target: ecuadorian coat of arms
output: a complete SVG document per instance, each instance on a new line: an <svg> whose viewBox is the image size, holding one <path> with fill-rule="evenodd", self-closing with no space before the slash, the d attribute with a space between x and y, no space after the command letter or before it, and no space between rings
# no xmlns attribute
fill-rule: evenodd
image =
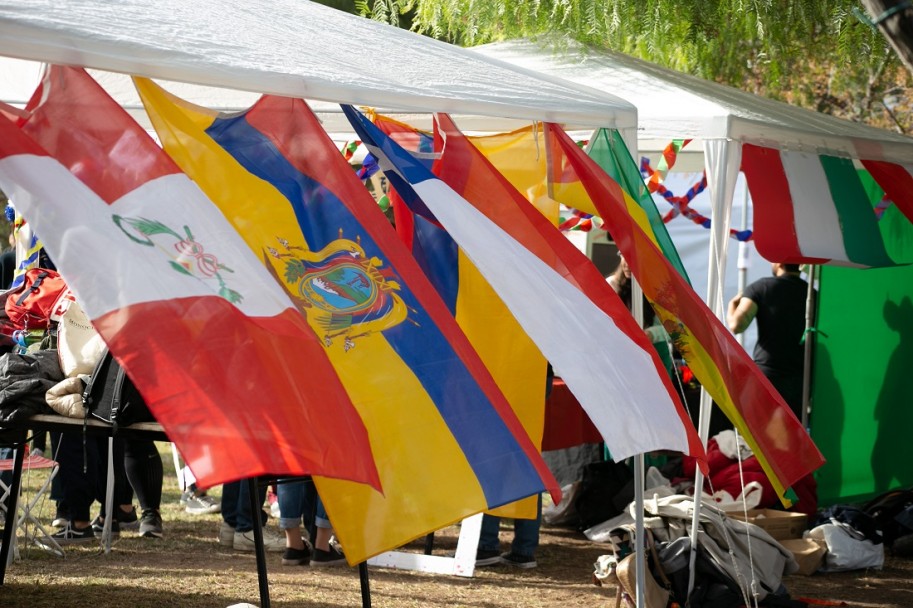
<svg viewBox="0 0 913 608"><path fill-rule="evenodd" d="M310 251L305 248L291 246L287 241L279 239L284 251L269 248L270 255L284 263L283 281L306 315L310 324L321 332L326 346L331 346L336 338L342 338L344 351L348 351L355 346L354 339L391 328L407 320L409 309L398 292L401 288L391 269L383 267L383 261L376 257L367 257L359 241L340 238L318 251Z"/></svg>

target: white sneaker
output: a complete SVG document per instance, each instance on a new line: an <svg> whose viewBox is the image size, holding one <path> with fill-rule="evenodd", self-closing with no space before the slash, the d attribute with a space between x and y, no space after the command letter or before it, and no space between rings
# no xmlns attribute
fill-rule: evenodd
<svg viewBox="0 0 913 608"><path fill-rule="evenodd" d="M268 529L263 529L263 534L264 550L267 552L283 552L286 548L286 543L284 535L280 535L273 531ZM235 531L233 539L233 548L238 551L253 552L256 548L253 530L244 532Z"/></svg>
<svg viewBox="0 0 913 608"><path fill-rule="evenodd" d="M222 521L220 528L218 537L220 546L229 547L233 547L234 544L235 528L231 526L224 521Z"/></svg>

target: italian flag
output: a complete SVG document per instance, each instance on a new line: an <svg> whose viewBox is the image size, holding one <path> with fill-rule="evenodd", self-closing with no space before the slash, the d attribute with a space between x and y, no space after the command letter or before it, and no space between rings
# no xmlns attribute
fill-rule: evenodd
<svg viewBox="0 0 913 608"><path fill-rule="evenodd" d="M768 148L744 143L742 150L742 165L754 206L754 240L759 253L767 260L786 263L834 264L861 267L883 267L897 264L887 254L877 223L877 219L851 159Z"/></svg>
<svg viewBox="0 0 913 608"><path fill-rule="evenodd" d="M913 223L913 165L903 165L881 161L861 160L863 165L883 190L887 196L894 204L909 220Z"/></svg>

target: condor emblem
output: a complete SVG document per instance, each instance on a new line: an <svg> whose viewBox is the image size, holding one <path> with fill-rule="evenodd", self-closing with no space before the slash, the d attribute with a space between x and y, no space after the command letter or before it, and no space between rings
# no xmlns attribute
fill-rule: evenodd
<svg viewBox="0 0 913 608"><path fill-rule="evenodd" d="M344 352L355 346L355 339L396 326L408 318L408 308L396 291L400 290L400 284L393 280L393 271L383 268L383 261L376 257L367 258L360 242L339 238L321 250L313 252L300 247L291 247L287 241L280 239L284 252L271 248L268 253L284 263L284 282L306 314L310 324L322 332L325 345L329 347L337 337L342 337Z"/></svg>

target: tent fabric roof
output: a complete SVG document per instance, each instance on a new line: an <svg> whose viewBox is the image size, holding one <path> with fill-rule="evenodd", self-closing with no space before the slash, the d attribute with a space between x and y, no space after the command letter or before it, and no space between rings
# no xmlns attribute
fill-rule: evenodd
<svg viewBox="0 0 913 608"><path fill-rule="evenodd" d="M544 41L522 39L478 46L471 49L483 56L500 59L515 65L585 84L619 96L633 103L638 109L638 139L642 148L645 142L656 140L660 148L672 138L713 139L729 139L777 148L854 157L876 158L896 162L913 162L913 138L768 99L730 87L664 68L655 64L612 51L592 49L570 40L550 39Z"/></svg>
<svg viewBox="0 0 913 608"><path fill-rule="evenodd" d="M233 0L31 0L0 0L0 55L239 90L369 106L385 112L447 112L457 116L495 117L495 121L460 122L464 129L503 130L535 120L547 120L575 127L611 127L631 130L636 124L636 110L630 103L609 94L517 68L449 44L303 0L272 0L268 3ZM513 126L503 118L523 121Z"/></svg>

